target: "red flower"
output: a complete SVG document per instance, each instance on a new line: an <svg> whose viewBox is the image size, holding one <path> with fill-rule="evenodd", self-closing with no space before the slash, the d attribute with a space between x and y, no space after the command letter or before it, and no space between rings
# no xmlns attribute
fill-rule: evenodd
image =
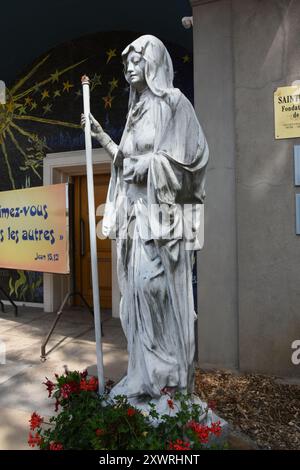
<svg viewBox="0 0 300 470"><path fill-rule="evenodd" d="M31 447L35 447L35 445L40 445L42 439L39 433L37 431L34 436L29 431L28 442L29 446Z"/></svg>
<svg viewBox="0 0 300 470"><path fill-rule="evenodd" d="M105 431L102 429L96 429L96 431L95 432L98 437L103 436L101 435L105 434Z"/></svg>
<svg viewBox="0 0 300 470"><path fill-rule="evenodd" d="M81 379L80 382L80 390L82 390L86 391L87 389L87 383L85 379Z"/></svg>
<svg viewBox="0 0 300 470"><path fill-rule="evenodd" d="M200 443L204 444L208 443L210 430L211 430L210 427L201 424L194 421L189 421L191 422L187 423L187 427L193 430L197 436L198 439Z"/></svg>
<svg viewBox="0 0 300 470"><path fill-rule="evenodd" d="M72 392L72 387L68 384L63 384L61 388L61 394L64 399L68 399L69 397Z"/></svg>
<svg viewBox="0 0 300 470"><path fill-rule="evenodd" d="M174 409L174 404L173 400L169 399L170 400L167 400L168 405L170 409Z"/></svg>
<svg viewBox="0 0 300 470"><path fill-rule="evenodd" d="M55 384L46 377L47 382L43 382L43 383L46 387L48 392L48 397L51 397L53 389L55 388Z"/></svg>
<svg viewBox="0 0 300 470"><path fill-rule="evenodd" d="M190 443L189 441L185 441L178 439L177 440L173 442L169 442L169 445L168 450L190 450Z"/></svg>
<svg viewBox="0 0 300 470"><path fill-rule="evenodd" d="M32 412L31 419L29 421L31 430L35 430L36 428L40 427L41 423L43 422L43 418L35 412L33 414Z"/></svg>
<svg viewBox="0 0 300 470"><path fill-rule="evenodd" d="M128 416L130 417L136 414L136 410L133 408L128 408L127 413Z"/></svg>
<svg viewBox="0 0 300 470"><path fill-rule="evenodd" d="M52 442L50 445L49 450L57 451L62 450L63 450L63 445L60 443Z"/></svg>
<svg viewBox="0 0 300 470"><path fill-rule="evenodd" d="M61 394L64 399L68 399L71 394L73 393L77 393L79 390L79 384L74 381L70 381L70 382L63 384L60 390Z"/></svg>
<svg viewBox="0 0 300 470"><path fill-rule="evenodd" d="M222 431L222 427L221 429L220 421L216 421L218 422L211 423L210 432L217 436L221 436L220 435Z"/></svg>
<svg viewBox="0 0 300 470"><path fill-rule="evenodd" d="M96 377L92 376L89 380L81 379L80 384L80 390L87 391L97 391L98 389L98 380Z"/></svg>
<svg viewBox="0 0 300 470"><path fill-rule="evenodd" d="M88 390L93 391L97 391L98 389L98 379L94 376L92 376L87 382L88 386Z"/></svg>

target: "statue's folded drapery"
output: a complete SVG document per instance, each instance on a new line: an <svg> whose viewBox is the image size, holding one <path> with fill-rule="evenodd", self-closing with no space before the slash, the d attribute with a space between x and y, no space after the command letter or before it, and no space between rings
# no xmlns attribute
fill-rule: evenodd
<svg viewBox="0 0 300 470"><path fill-rule="evenodd" d="M160 93L164 84L160 85L152 68L147 67L146 76L150 91L143 100L137 101L131 95L131 104L124 133L114 160L105 213L102 225L104 235L117 239L119 287L121 292L120 315L123 328L127 338L129 357L127 376L113 388L112 393L133 396L146 394L157 398L164 387L174 387L179 390L193 390L193 364L195 344L194 335L195 316L192 287L192 274L193 252L199 248L199 212L197 205L202 204L205 196L204 190L205 174L208 158L208 149L206 141L192 106L183 94L168 83L164 93ZM145 186L126 182L123 176L124 159L128 170L142 154L150 158ZM132 189L136 189L136 198L127 198ZM163 53L152 47L152 53ZM143 52L149 63L151 59ZM144 51L148 48L144 41ZM149 143L149 134L153 136ZM163 57L168 62L168 56Z"/></svg>

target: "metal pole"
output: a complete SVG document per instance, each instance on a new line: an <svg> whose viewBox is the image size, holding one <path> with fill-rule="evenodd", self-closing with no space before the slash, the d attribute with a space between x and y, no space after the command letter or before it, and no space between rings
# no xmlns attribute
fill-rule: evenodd
<svg viewBox="0 0 300 470"><path fill-rule="evenodd" d="M89 86L90 82L88 76L83 76L81 80L83 92L83 100L85 120L85 135L86 157L87 182L88 194L89 225L90 237L90 244L91 262L92 276L93 298L94 313L95 331L96 345L97 367L99 387L99 393L103 395L104 389L104 377L103 356L101 334L101 325L100 302L99 290L98 273L97 251L96 232L95 206L94 195L94 190L92 154L92 144L90 118L90 90Z"/></svg>

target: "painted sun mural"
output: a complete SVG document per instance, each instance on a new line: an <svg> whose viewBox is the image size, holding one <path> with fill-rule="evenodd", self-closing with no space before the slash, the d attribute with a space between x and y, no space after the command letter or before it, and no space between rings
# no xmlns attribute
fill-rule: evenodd
<svg viewBox="0 0 300 470"><path fill-rule="evenodd" d="M129 88L123 76L123 65L120 58L122 50L140 34L131 32L106 32L86 36L60 45L38 59L21 73L14 83L6 85L6 103L0 105L0 190L8 190L42 185L43 159L50 153L84 149L84 135L79 124L83 106L82 99L81 76L86 74L90 77L91 111L114 140L119 142L124 126L127 112ZM42 279L40 273L0 270L0 283L16 300L42 302ZM193 79L193 69L191 57L187 51L179 46L165 42L173 59L175 74L174 85L179 87L192 102ZM95 148L100 144L93 142Z"/></svg>
<svg viewBox="0 0 300 470"><path fill-rule="evenodd" d="M19 168L23 171L31 170L41 180L41 176L38 170L43 165L43 158L46 150L49 150L45 138L41 137L36 133L30 132L26 129L25 123L29 121L54 126L64 126L70 128L79 128L78 124L51 118L47 117L52 111L53 103L55 99L60 97L62 93L70 93L70 89L75 86L67 80L63 82L63 76L69 71L79 66L84 60L61 70L57 70L46 79L35 83L33 86L25 87L30 79L48 59L50 55L47 55L21 79L10 89L6 88L6 103L0 105L0 141L2 156L5 162L8 176L12 189L16 189L16 185L13 168L8 155L6 142L9 138L17 151L24 157L23 165ZM50 90L49 85L54 85L55 91ZM27 142L24 146L24 137Z"/></svg>

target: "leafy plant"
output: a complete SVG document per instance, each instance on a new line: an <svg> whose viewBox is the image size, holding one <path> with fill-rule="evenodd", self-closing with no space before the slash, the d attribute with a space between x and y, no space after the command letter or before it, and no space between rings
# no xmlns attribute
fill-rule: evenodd
<svg viewBox="0 0 300 470"><path fill-rule="evenodd" d="M166 400L170 411L169 414L159 415L154 404L149 402L150 413L143 412L132 406L124 396L118 396L112 400L109 396L111 382L107 384L104 395L98 395L98 382L96 377L92 376L88 378L87 372L70 371L66 368L65 373L60 376L55 375L57 381L53 382L47 378L45 384L48 391L48 396L55 399L55 410L57 414L47 422L35 412L31 415L28 443L32 447L37 446L43 450L67 450L71 449L84 450L131 450L135 449L152 450L162 449L179 450L201 449L208 444L211 435L220 436L221 432L220 422L213 423L209 426L202 424L197 421L204 412L199 405L191 404L190 395L175 393L172 397L167 389L162 390L162 395L166 395Z"/></svg>

